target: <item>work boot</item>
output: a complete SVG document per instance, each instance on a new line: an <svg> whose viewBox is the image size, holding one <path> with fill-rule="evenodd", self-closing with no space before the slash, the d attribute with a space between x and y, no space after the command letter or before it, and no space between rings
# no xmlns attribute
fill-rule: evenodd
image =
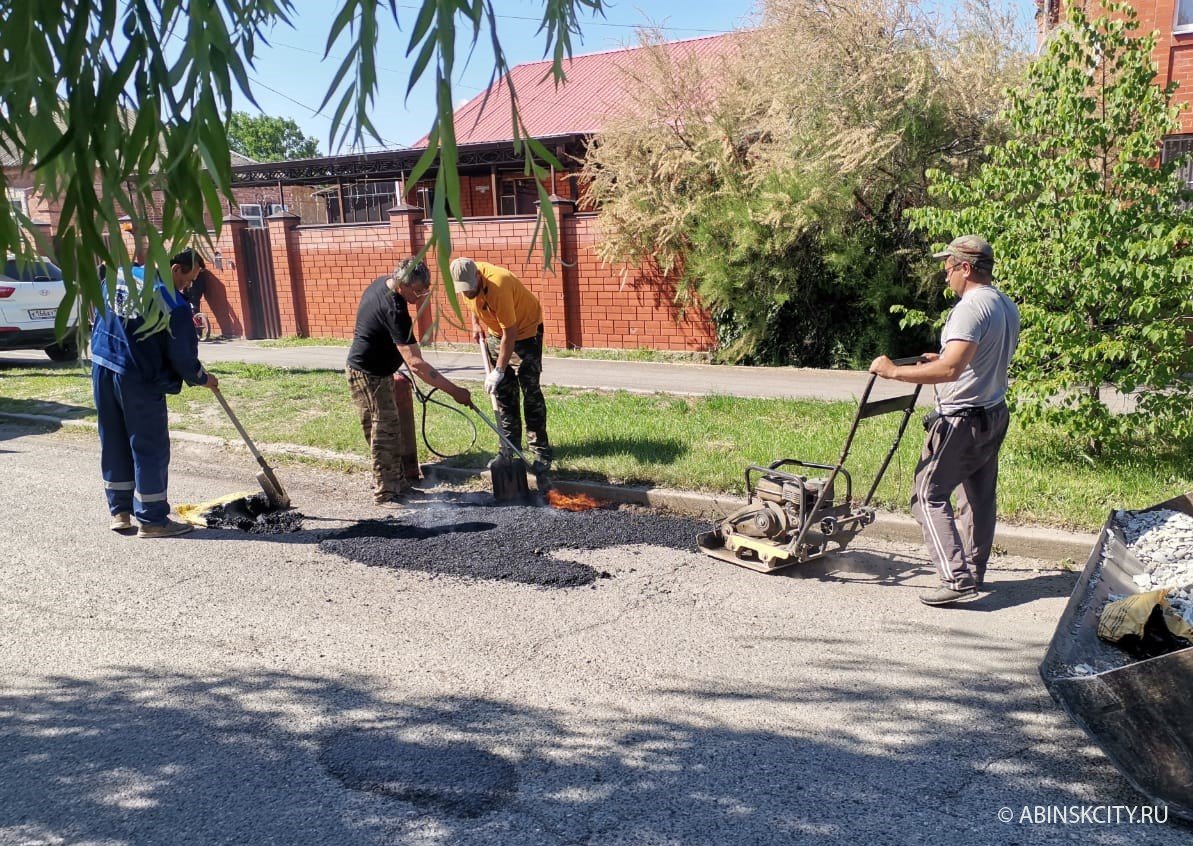
<svg viewBox="0 0 1193 846"><path fill-rule="evenodd" d="M551 466L549 461L544 461L536 457L531 466L531 470L534 476L536 489L541 493L545 493L550 486L550 470Z"/></svg>
<svg viewBox="0 0 1193 846"><path fill-rule="evenodd" d="M191 532L194 528L191 524L167 519L164 523L156 524L141 524L137 534L138 538L164 538L177 536Z"/></svg>
<svg viewBox="0 0 1193 846"><path fill-rule="evenodd" d="M128 531L134 528L132 521L132 515L128 512L119 512L111 516L109 527L113 532L121 532Z"/></svg>
<svg viewBox="0 0 1193 846"><path fill-rule="evenodd" d="M932 606L942 606L971 600L977 597L977 590L973 586L960 589L954 589L943 586L935 590L920 595L920 601L924 604Z"/></svg>

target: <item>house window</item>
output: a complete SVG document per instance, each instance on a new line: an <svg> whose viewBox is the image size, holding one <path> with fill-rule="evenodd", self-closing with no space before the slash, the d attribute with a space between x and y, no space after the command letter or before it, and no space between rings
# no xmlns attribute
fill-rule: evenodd
<svg viewBox="0 0 1193 846"><path fill-rule="evenodd" d="M262 229L265 228L264 219L264 211L261 204L239 204L239 215L247 220L250 228Z"/></svg>
<svg viewBox="0 0 1193 846"><path fill-rule="evenodd" d="M8 203L15 211L27 217L29 213L28 201L25 189L6 188Z"/></svg>
<svg viewBox="0 0 1193 846"><path fill-rule="evenodd" d="M1193 0L1178 0L1175 13L1174 32L1193 32Z"/></svg>
<svg viewBox="0 0 1193 846"><path fill-rule="evenodd" d="M521 177L519 178L502 178L500 184L500 195L499 214L503 216L516 215L534 215L537 211L536 205L538 198L537 188L532 177Z"/></svg>
<svg viewBox="0 0 1193 846"><path fill-rule="evenodd" d="M1168 137L1163 141L1162 160L1165 163L1178 160L1177 173L1188 189L1193 191L1193 135Z"/></svg>
<svg viewBox="0 0 1193 846"><path fill-rule="evenodd" d="M416 198L417 204L422 208L425 219L432 217L432 207L433 189L429 187L423 186L416 189Z"/></svg>
<svg viewBox="0 0 1193 846"><path fill-rule="evenodd" d="M388 220L388 210L396 204L395 182L390 181L364 182L344 185L342 202L343 220L339 220L340 203L329 199L329 218L334 222L350 223L381 222Z"/></svg>

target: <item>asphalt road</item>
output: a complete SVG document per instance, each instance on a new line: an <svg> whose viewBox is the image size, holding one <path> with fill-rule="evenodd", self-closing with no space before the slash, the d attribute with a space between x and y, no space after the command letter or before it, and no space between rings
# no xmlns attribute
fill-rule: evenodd
<svg viewBox="0 0 1193 846"><path fill-rule="evenodd" d="M1049 699L1035 671L1076 577L1030 560L1001 557L993 563L991 595L956 609L924 608L915 595L935 582L918 547L859 540L859 550L784 577L764 577L680 549L624 544L563 554L611 575L579 588L555 589L361 564L320 549L319 539L363 519L386 518L367 502L367 481L285 465L278 473L309 522L298 536L260 537L207 530L177 539L145 541L107 531L94 435L42 433L0 424L0 464L3 468L0 594L0 844L335 844L685 844L1038 844L1064 842L1193 844L1193 829L1178 825L1023 823L1024 808L1144 803ZM253 488L251 458L178 445L170 487L176 503ZM485 557L500 545L471 530L458 532L457 556ZM443 492L434 505L451 517L453 492Z"/></svg>

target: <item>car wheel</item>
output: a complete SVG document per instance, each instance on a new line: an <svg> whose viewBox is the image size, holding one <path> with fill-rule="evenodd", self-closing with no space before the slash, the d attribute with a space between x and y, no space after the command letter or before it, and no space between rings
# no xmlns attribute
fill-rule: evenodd
<svg viewBox="0 0 1193 846"><path fill-rule="evenodd" d="M48 357L55 362L64 362L76 360L79 354L77 342L73 339L67 339L60 343L56 343L51 345L44 350Z"/></svg>

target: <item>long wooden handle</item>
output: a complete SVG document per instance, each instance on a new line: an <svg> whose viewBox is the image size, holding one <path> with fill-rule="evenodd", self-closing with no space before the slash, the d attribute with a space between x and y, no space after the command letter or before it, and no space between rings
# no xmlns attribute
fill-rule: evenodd
<svg viewBox="0 0 1193 846"><path fill-rule="evenodd" d="M250 452L259 464L265 465L264 459L252 440L236 416L218 388L212 388L211 390L248 448Z"/></svg>
<svg viewBox="0 0 1193 846"><path fill-rule="evenodd" d="M490 360L488 350L483 339L479 344L481 354L484 365L486 377L493 371L493 364ZM498 411L498 405L495 393L491 393L486 390L485 392L489 395L493 412L496 415Z"/></svg>

